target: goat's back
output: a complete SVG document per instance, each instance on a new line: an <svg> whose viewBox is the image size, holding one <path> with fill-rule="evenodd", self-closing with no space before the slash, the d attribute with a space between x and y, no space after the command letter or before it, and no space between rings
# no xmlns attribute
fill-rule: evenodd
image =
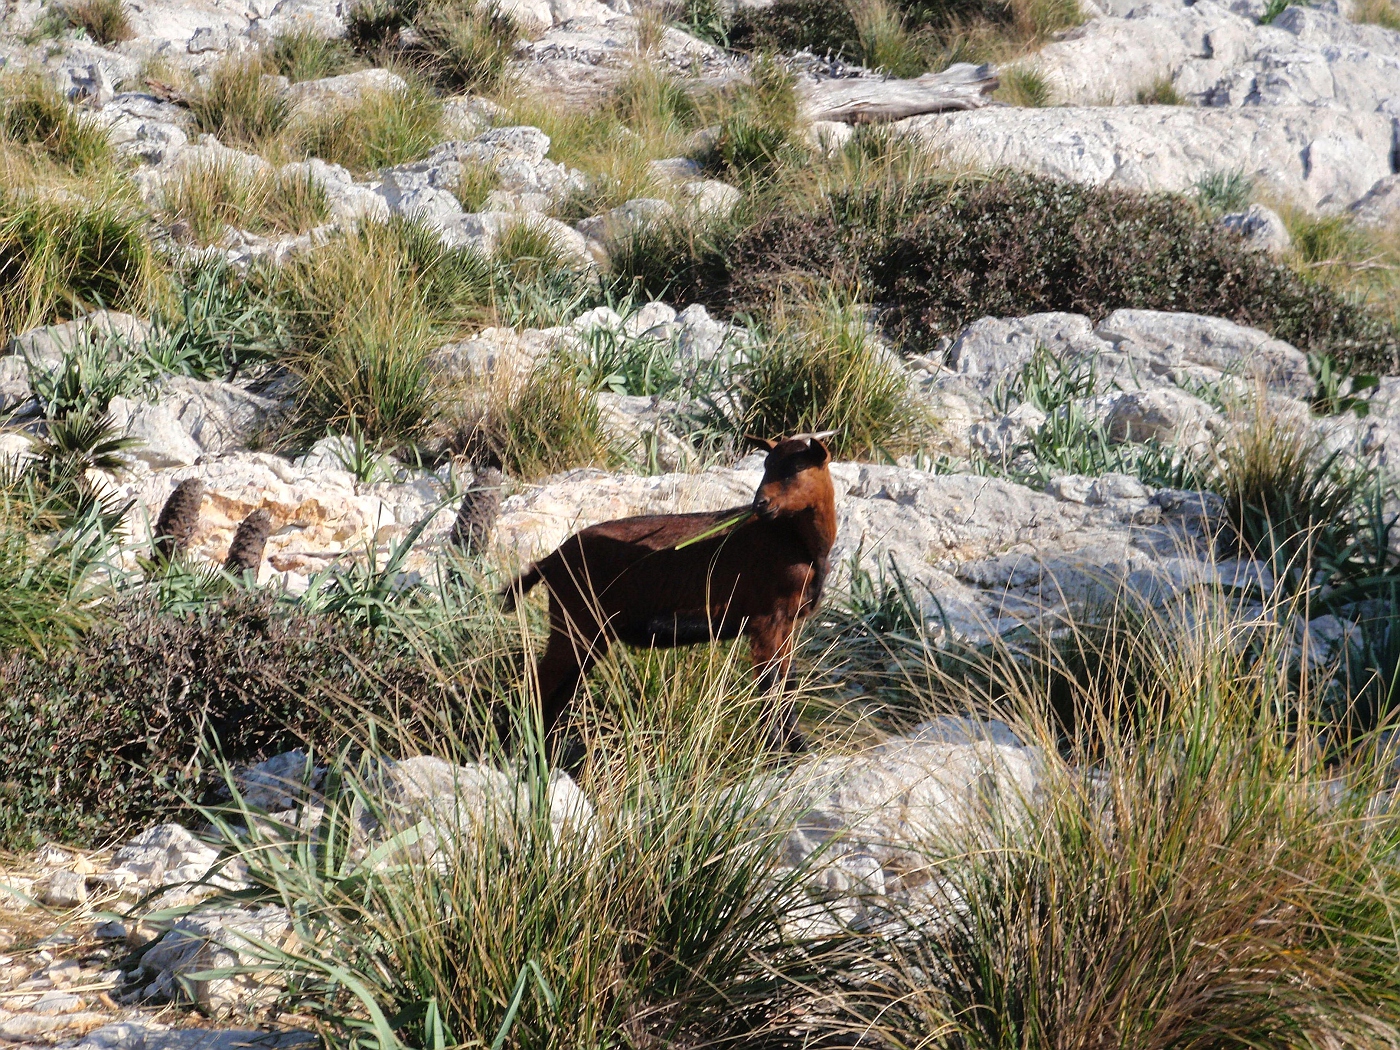
<svg viewBox="0 0 1400 1050"><path fill-rule="evenodd" d="M814 602L826 565L815 566L791 522L756 519L678 550L676 546L748 508L722 511L679 515L654 515L615 520L588 527L566 541L537 566L552 594L576 625L602 625L624 641L656 645L656 623L668 620L701 624L718 634L728 634L739 620L767 616L780 604L794 617L805 602Z"/></svg>

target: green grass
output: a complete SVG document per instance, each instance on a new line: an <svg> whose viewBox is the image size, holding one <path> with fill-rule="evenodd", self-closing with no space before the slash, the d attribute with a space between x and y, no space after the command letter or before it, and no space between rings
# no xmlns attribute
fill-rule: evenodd
<svg viewBox="0 0 1400 1050"><path fill-rule="evenodd" d="M1354 22L1375 24L1388 29L1400 31L1400 9L1393 0L1361 0L1352 10L1351 17Z"/></svg>
<svg viewBox="0 0 1400 1050"><path fill-rule="evenodd" d="M92 40L103 45L110 45L131 39L134 34L127 15L120 0L77 0L62 6L62 13L70 25L83 29Z"/></svg>
<svg viewBox="0 0 1400 1050"><path fill-rule="evenodd" d="M1203 175L1195 185L1197 204L1206 215L1213 217L1242 210L1250 204L1254 193L1253 179L1239 171L1222 171L1216 170Z"/></svg>
<svg viewBox="0 0 1400 1050"><path fill-rule="evenodd" d="M435 82L446 90L484 92L504 88L508 80L508 68L514 45L522 34L515 23L495 6L480 6L465 0L426 0L418 8L414 24L420 38L421 62L425 71Z"/></svg>
<svg viewBox="0 0 1400 1050"><path fill-rule="evenodd" d="M1164 76L1156 79L1149 85L1139 90L1136 95L1135 100L1138 105L1163 105L1178 106L1186 104L1185 100L1176 89L1170 76Z"/></svg>
<svg viewBox="0 0 1400 1050"><path fill-rule="evenodd" d="M427 437L445 393L432 382L427 363L428 354L472 322L489 316L493 276L488 262L471 253L445 248L434 229L398 220L387 225L365 224L359 231L296 260L269 277L273 296L287 320L292 347L287 363L304 380L295 427L302 440L313 440L326 432L345 433L354 425L375 445L411 445Z"/></svg>
<svg viewBox="0 0 1400 1050"><path fill-rule="evenodd" d="M267 50L267 61L275 72L295 82L319 79L344 74L357 68L359 64L351 47L343 39L324 37L308 27L277 35Z"/></svg>
<svg viewBox="0 0 1400 1050"><path fill-rule="evenodd" d="M727 412L735 434L778 435L836 430L831 446L838 457L893 459L919 445L928 420L897 357L881 347L866 310L832 293L812 300L781 303L766 328L759 344L736 369L737 406Z"/></svg>
<svg viewBox="0 0 1400 1050"><path fill-rule="evenodd" d="M197 86L188 93L189 107L200 130L213 134L225 145L257 150L279 133L286 125L290 115L290 104L281 88L267 76L265 60L261 54L242 55L230 54L217 62L207 74L207 81Z"/></svg>
<svg viewBox="0 0 1400 1050"><path fill-rule="evenodd" d="M186 167L164 187L160 207L168 224L185 223L196 242L207 244L218 240L228 225L255 233L286 234L301 233L325 222L330 214L324 187L307 177L265 172L249 177L236 164L214 161Z"/></svg>
<svg viewBox="0 0 1400 1050"><path fill-rule="evenodd" d="M603 424L601 413L590 389L564 360L548 359L515 383L508 381L494 391L477 440L493 451L510 475L524 479L535 479L580 466L617 467L622 456Z"/></svg>
<svg viewBox="0 0 1400 1050"><path fill-rule="evenodd" d="M1013 106L1026 107L1044 107L1051 104L1051 92L1048 84L1043 75L1032 69L1014 66L999 72L1000 83L994 95L999 100Z"/></svg>
<svg viewBox="0 0 1400 1050"><path fill-rule="evenodd" d="M158 269L142 213L119 199L82 200L60 197L0 195L0 334L20 332L38 325L66 320L101 306L140 311L151 290Z"/></svg>
<svg viewBox="0 0 1400 1050"><path fill-rule="evenodd" d="M113 161L113 153L104 128L72 107L43 77L20 73L0 74L0 146L11 145L43 157L77 175L88 173L110 166Z"/></svg>
<svg viewBox="0 0 1400 1050"><path fill-rule="evenodd" d="M366 92L351 106L335 108L295 122L288 133L290 151L301 157L316 157L331 163L340 164L360 174L414 160L426 154L439 140L438 126L441 116L441 102L423 85L411 82L405 90Z"/></svg>

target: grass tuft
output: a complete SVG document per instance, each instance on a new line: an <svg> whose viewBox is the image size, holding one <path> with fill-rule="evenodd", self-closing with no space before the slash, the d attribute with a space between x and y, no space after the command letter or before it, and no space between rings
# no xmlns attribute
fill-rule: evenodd
<svg viewBox="0 0 1400 1050"><path fill-rule="evenodd" d="M1186 101L1176 89L1171 76L1163 76L1158 78L1149 85L1141 89L1136 93L1135 100L1138 105L1159 105L1178 106L1186 104Z"/></svg>
<svg viewBox="0 0 1400 1050"><path fill-rule="evenodd" d="M106 129L92 119L82 115L43 77L21 73L0 75L0 145L13 144L38 154L76 174L89 173L112 164L113 156Z"/></svg>
<svg viewBox="0 0 1400 1050"><path fill-rule="evenodd" d="M521 35L518 26L494 4L484 7L471 0L427 0L419 8L414 24L420 39L419 49L424 70L433 81L446 90L484 92L500 89L506 82L514 45Z"/></svg>
<svg viewBox="0 0 1400 1050"><path fill-rule="evenodd" d="M281 86L267 75L265 61L261 55L244 55L230 54L214 65L207 75L207 79L190 92L188 98L190 109L201 131L214 134L223 144L256 149L283 129L290 115L290 104Z"/></svg>
<svg viewBox="0 0 1400 1050"><path fill-rule="evenodd" d="M1351 17L1352 22L1375 24L1391 30L1400 31L1400 6L1393 0L1360 0L1352 6Z"/></svg>
<svg viewBox="0 0 1400 1050"><path fill-rule="evenodd" d="M84 30L91 39L100 44L110 45L131 39L134 34L127 15L120 0L76 0L63 6L62 12L70 24Z"/></svg>
<svg viewBox="0 0 1400 1050"><path fill-rule="evenodd" d="M1000 82L994 96L999 100L1013 106L1033 108L1045 107L1051 105L1051 93L1049 85L1043 74L1033 69L1018 66L1014 66L999 72Z"/></svg>
<svg viewBox="0 0 1400 1050"><path fill-rule="evenodd" d="M426 154L439 140L438 127L441 116L441 102L422 85L411 83L406 90L369 92L363 95L351 106L334 109L295 123L290 132L294 150L301 156L319 158L362 174L414 160Z"/></svg>
<svg viewBox="0 0 1400 1050"><path fill-rule="evenodd" d="M329 214L329 204L323 187L309 177L262 172L250 177L235 164L215 161L187 167L164 188L161 206L170 223L182 222L188 225L194 239L203 244L214 242L222 235L226 225L256 233L301 233L325 222Z"/></svg>
<svg viewBox="0 0 1400 1050"><path fill-rule="evenodd" d="M816 300L780 301L759 344L736 369L738 407L731 419L735 434L775 435L836 430L832 443L834 454L843 457L892 459L917 447L928 420L899 360L882 346L867 309L830 294Z"/></svg>
<svg viewBox="0 0 1400 1050"><path fill-rule="evenodd" d="M324 37L308 27L277 35L267 52L267 60L276 72L294 82L313 80L339 75L353 70L358 65L353 50L344 39Z"/></svg>

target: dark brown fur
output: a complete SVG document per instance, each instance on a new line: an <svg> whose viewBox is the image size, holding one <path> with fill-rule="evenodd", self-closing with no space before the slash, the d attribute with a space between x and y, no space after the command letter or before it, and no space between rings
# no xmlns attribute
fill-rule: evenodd
<svg viewBox="0 0 1400 1050"><path fill-rule="evenodd" d="M199 521L199 513L204 493L204 484L199 478L188 478L178 484L164 505L156 525L153 553L157 560L168 562L177 554L186 550Z"/></svg>
<svg viewBox="0 0 1400 1050"><path fill-rule="evenodd" d="M229 573L240 575L248 571L256 572L260 566L266 543L272 530L270 514L266 509L258 509L249 514L239 525L228 550L224 568Z"/></svg>
<svg viewBox="0 0 1400 1050"><path fill-rule="evenodd" d="M551 633L537 670L544 729L552 733L582 677L615 640L646 647L668 647L745 634L750 640L752 660L764 687L781 691L788 678L795 624L815 611L820 599L837 527L828 448L817 438L802 436L764 444L769 450L764 474L751 507L758 515L742 525L677 550L676 546L750 507L691 514L641 516L597 524L574 535L506 588L507 607L542 579L549 589ZM789 709L769 713L775 744L794 750L802 745Z"/></svg>

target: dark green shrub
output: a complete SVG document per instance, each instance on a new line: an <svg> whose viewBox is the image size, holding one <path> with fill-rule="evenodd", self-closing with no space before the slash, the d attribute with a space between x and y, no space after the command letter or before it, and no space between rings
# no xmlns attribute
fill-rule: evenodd
<svg viewBox="0 0 1400 1050"><path fill-rule="evenodd" d="M341 738L330 707L346 716L360 706L383 712L393 704L430 694L436 687L417 659L335 617L319 617L282 607L266 596L236 596L196 614L167 615L148 607L122 607L103 620L71 651L44 658L14 654L0 672L0 848L28 848L45 838L95 846L140 825L177 816L182 810L179 793L199 793L204 787L201 746L216 737L229 761L252 761L311 742L328 746Z"/></svg>
<svg viewBox="0 0 1400 1050"><path fill-rule="evenodd" d="M770 6L758 8L740 8L729 30L729 44L738 49L789 51L807 49L819 55L830 53L854 60L860 55L860 36L854 17L844 0L779 0Z"/></svg>
<svg viewBox="0 0 1400 1050"><path fill-rule="evenodd" d="M436 83L449 90L485 90L499 85L505 78L515 43L521 35L514 21L494 6L484 7L461 0L431 0L420 7L414 24L420 39L419 46L426 71Z"/></svg>
<svg viewBox="0 0 1400 1050"><path fill-rule="evenodd" d="M884 324L911 348L930 348L937 338L984 316L1013 316L1042 311L1072 311L1098 319L1119 308L1183 311L1219 316L1262 329L1303 349L1329 353L1351 372L1392 372L1400 368L1400 336L1395 327L1284 266L1250 251L1203 219L1186 198L1081 186L1026 174L930 184L925 194L909 194L898 215L886 215L867 194L834 194L806 213L778 211L743 235L727 254L728 288L720 292L734 310L762 308L785 283L860 279L865 293L885 307Z"/></svg>

